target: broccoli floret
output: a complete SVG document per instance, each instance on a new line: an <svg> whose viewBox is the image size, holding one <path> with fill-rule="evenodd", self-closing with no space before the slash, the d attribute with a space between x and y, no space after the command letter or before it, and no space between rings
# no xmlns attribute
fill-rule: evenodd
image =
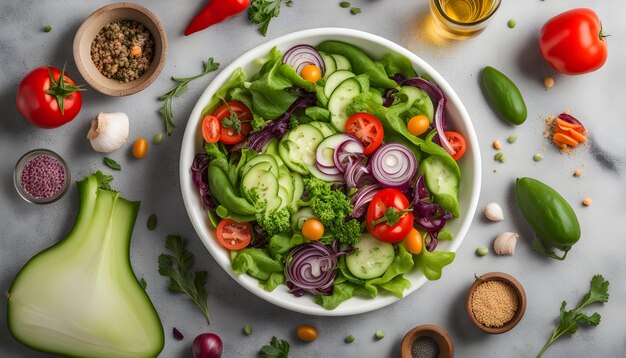
<svg viewBox="0 0 626 358"><path fill-rule="evenodd" d="M356 219L352 219L345 222L342 220L339 221L335 220L331 222L328 228L333 233L335 237L340 243L345 244L353 245L357 243L361 240L362 234L362 228L360 223Z"/></svg>
<svg viewBox="0 0 626 358"><path fill-rule="evenodd" d="M290 215L289 211L285 207L285 209L276 210L269 213L265 211L259 211L257 214L257 222L269 235L273 235L287 231L291 226L290 219Z"/></svg>

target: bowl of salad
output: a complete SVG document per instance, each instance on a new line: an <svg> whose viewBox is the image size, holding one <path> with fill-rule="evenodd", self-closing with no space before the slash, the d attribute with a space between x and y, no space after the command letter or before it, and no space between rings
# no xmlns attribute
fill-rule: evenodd
<svg viewBox="0 0 626 358"><path fill-rule="evenodd" d="M252 49L227 66L204 91L191 114L184 134L180 164L181 191L191 222L211 255L234 280L256 295L286 309L314 315L335 316L356 314L378 309L402 299L429 281L437 281L455 256L473 218L479 196L481 165L477 139L469 115L453 89L431 66L410 51L386 39L365 32L339 28L319 28L289 34Z"/></svg>

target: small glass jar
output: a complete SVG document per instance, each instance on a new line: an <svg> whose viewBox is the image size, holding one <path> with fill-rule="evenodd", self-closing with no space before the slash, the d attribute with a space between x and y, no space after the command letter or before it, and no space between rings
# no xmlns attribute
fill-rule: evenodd
<svg viewBox="0 0 626 358"><path fill-rule="evenodd" d="M35 149L23 155L18 161L15 167L14 174L14 185L19 195L26 201L37 204L45 204L54 202L59 199L67 192L71 178L69 169L65 161L56 153L50 150L44 149Z"/></svg>
<svg viewBox="0 0 626 358"><path fill-rule="evenodd" d="M488 23L500 6L501 0L430 0L430 7L435 33L448 39L457 40L462 40L470 38L477 35L485 29Z"/></svg>

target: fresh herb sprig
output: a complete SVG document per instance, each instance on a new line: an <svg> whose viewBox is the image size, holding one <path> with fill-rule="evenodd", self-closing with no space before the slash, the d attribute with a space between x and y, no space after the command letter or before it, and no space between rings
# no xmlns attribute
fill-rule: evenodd
<svg viewBox="0 0 626 358"><path fill-rule="evenodd" d="M285 340L278 340L274 335L269 344L262 347L260 351L260 356L263 358L288 358L289 348L290 350L290 344Z"/></svg>
<svg viewBox="0 0 626 358"><path fill-rule="evenodd" d="M602 317L596 312L591 315L587 314L581 310L587 306L594 303L600 302L604 303L608 302L609 297L608 290L609 282L604 279L602 275L596 275L592 278L590 291L584 296L576 308L565 312L566 301L563 301L560 310L560 324L553 330L552 335L538 354L537 358L540 358L550 345L565 334L573 335L577 330L578 326L584 324L594 326L599 326Z"/></svg>
<svg viewBox="0 0 626 358"><path fill-rule="evenodd" d="M249 119L248 121L240 120L238 116L233 110L230 106L228 102L223 98L219 98L223 101L227 108L229 112L229 117L222 119L221 123L222 127L226 128L230 128L234 129L239 135L241 132L241 124L244 123L249 122Z"/></svg>
<svg viewBox="0 0 626 358"><path fill-rule="evenodd" d="M266 36L269 25L272 18L277 17L280 13L280 8L283 0L252 0L248 12L248 17L251 22L255 24L260 24L259 31L263 36Z"/></svg>
<svg viewBox="0 0 626 358"><path fill-rule="evenodd" d="M190 271L194 262L194 258L192 253L186 250L187 241L179 236L173 235L168 235L165 242L166 249L172 252L174 256L165 254L161 254L158 259L159 269L159 274L169 278L169 290L174 293L186 293L190 298L202 312L210 325L210 319L208 309L208 294L205 288L207 273L206 271L198 271L194 273Z"/></svg>
<svg viewBox="0 0 626 358"><path fill-rule="evenodd" d="M165 121L166 129L167 134L171 136L174 127L176 127L173 118L172 102L175 97L179 97L188 91L188 83L193 80L215 71L219 68L220 64L215 62L212 57L203 63L203 72L192 77L182 78L172 77L172 80L177 83L167 92L159 97L159 100L163 102L160 112Z"/></svg>

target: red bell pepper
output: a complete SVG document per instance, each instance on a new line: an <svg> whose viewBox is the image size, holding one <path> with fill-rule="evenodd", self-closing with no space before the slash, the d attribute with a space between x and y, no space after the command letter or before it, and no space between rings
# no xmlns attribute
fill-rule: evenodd
<svg viewBox="0 0 626 358"><path fill-rule="evenodd" d="M227 18L238 14L244 11L248 6L251 0L210 0L210 2L198 13L185 30L184 35L187 36L210 26L221 22Z"/></svg>

